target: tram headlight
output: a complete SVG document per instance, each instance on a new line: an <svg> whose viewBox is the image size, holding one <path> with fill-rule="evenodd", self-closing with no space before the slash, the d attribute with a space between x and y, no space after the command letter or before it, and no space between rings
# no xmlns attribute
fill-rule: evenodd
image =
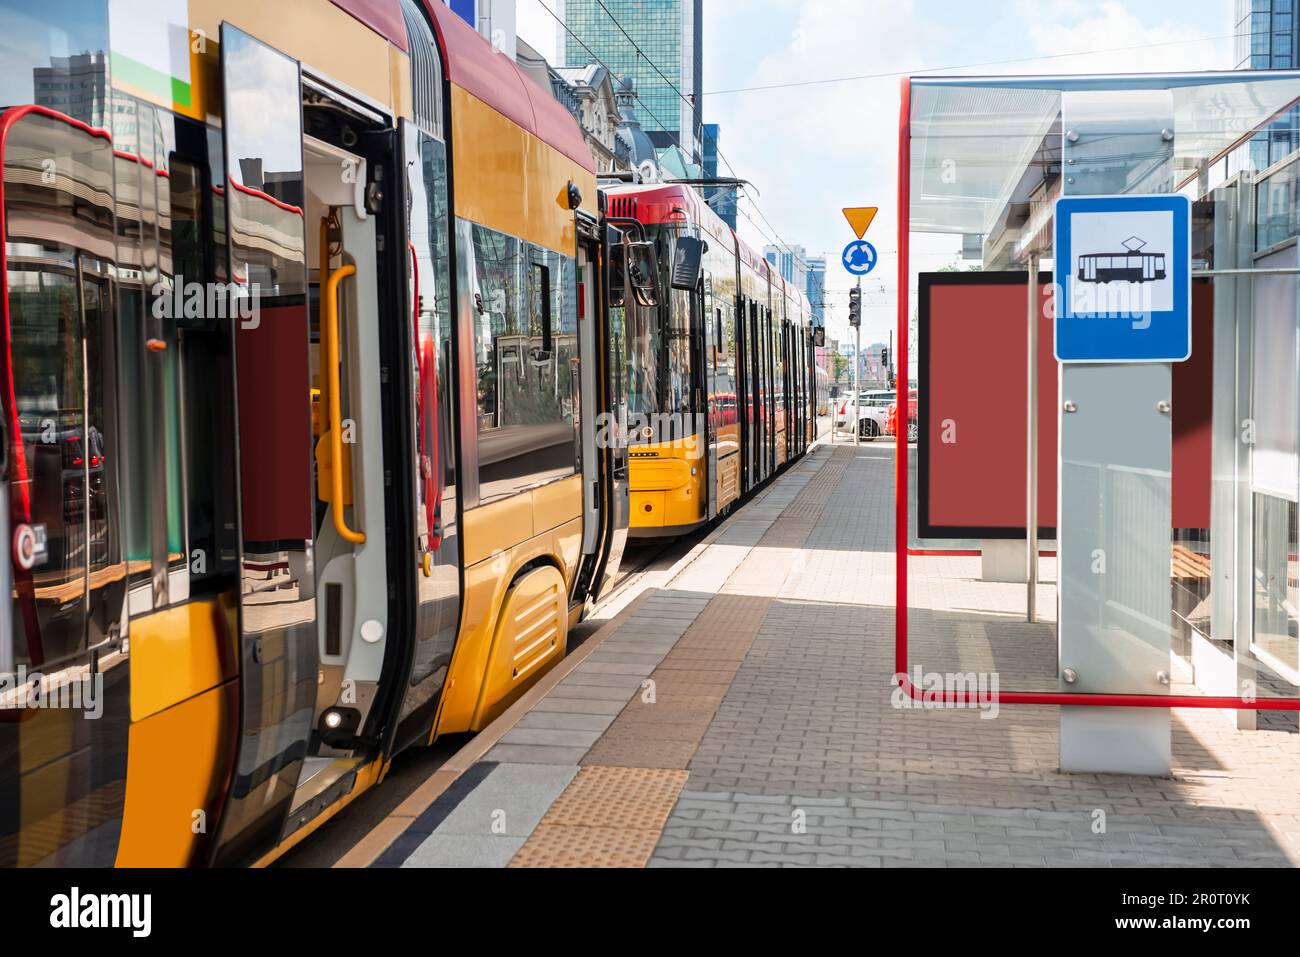
<svg viewBox="0 0 1300 957"><path fill-rule="evenodd" d="M319 720L320 736L324 743L332 747L349 747L358 731L361 721L361 713L355 708L335 705L328 708L322 713Z"/></svg>

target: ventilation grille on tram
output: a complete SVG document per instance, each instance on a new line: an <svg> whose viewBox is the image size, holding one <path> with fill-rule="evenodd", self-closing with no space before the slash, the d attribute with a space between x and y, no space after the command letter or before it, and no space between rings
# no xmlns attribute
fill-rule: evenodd
<svg viewBox="0 0 1300 957"><path fill-rule="evenodd" d="M442 80L441 65L436 48L432 31L424 15L412 0L402 0L402 10L408 34L413 85L413 117L419 127L442 140Z"/></svg>
<svg viewBox="0 0 1300 957"><path fill-rule="evenodd" d="M621 196L623 197L613 197L610 202L609 209L609 215L618 218L636 219L637 209L637 201L635 197Z"/></svg>

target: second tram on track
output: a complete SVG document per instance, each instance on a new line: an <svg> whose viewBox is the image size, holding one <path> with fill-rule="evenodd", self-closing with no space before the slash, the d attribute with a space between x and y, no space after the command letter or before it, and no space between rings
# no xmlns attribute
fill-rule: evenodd
<svg viewBox="0 0 1300 957"><path fill-rule="evenodd" d="M656 306L630 301L626 309L630 368L628 394L631 512L630 535L641 538L667 538L687 533L730 511L749 493L803 454L816 438L816 368L811 310L806 296L749 247L711 210L698 191L685 183L615 187L606 193L607 220L654 244L663 294Z"/></svg>

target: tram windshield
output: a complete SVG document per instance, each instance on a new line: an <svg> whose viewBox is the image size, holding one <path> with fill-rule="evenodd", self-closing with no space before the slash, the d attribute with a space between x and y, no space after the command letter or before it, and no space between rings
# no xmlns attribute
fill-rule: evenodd
<svg viewBox="0 0 1300 957"><path fill-rule="evenodd" d="M655 244L660 276L660 304L649 308L628 300L629 381L628 408L630 413L643 415L660 414L683 414L692 412L691 325L690 292L670 288L670 273L678 227L663 225L645 226L646 238Z"/></svg>

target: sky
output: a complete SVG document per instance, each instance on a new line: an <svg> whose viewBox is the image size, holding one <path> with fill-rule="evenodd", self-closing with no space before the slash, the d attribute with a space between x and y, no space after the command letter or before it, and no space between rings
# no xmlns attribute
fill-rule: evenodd
<svg viewBox="0 0 1300 957"><path fill-rule="evenodd" d="M897 165L900 74L960 74L1156 72L1231 68L1234 0L851 0L704 0L704 121L721 124L722 174L739 176L755 184L742 206L739 229L742 239L759 249L774 238L827 257L827 337L847 337L847 291L852 281L840 264L840 250L854 237L840 210L848 205L881 207L866 236L880 253L877 267L864 282L862 344L886 340L896 321ZM517 33L551 60L555 53L557 0L517 0ZM912 246L913 268L934 269L956 260L957 241L935 236ZM865 74L874 78L744 92L726 91Z"/></svg>

